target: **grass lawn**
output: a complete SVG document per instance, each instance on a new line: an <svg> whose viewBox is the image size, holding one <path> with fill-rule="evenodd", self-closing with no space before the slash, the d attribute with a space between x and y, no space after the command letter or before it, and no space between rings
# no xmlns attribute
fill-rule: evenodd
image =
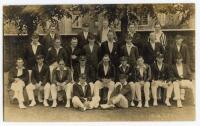
<svg viewBox="0 0 200 126"><path fill-rule="evenodd" d="M191 104L193 103L191 91L189 90L186 91L186 95L185 99L186 99L183 103L183 108L177 108L176 106L176 102L172 102L173 107L168 107L162 104L161 104L157 107L153 107L151 101L150 105L150 108L139 108L133 107L126 109L119 109L119 108L111 110L104 110L98 109L94 110L90 110L83 112L81 112L72 108L67 109L63 107L65 106L64 105L60 105L56 108L47 107L44 107L40 104L34 107L29 107L26 109L19 109L17 105L15 104L10 104L7 92L6 93L6 89L4 92L4 121L9 122L36 122L34 121L41 122L54 122L59 121L63 122L82 121L191 121L195 120L195 106ZM4 83L6 83L7 75L8 74L4 74ZM5 85L4 88L5 90Z"/></svg>

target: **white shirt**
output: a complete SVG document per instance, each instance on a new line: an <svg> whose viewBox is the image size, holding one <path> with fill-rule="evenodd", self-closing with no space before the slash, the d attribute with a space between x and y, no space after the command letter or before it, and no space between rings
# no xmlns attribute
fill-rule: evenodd
<svg viewBox="0 0 200 126"><path fill-rule="evenodd" d="M161 31L157 33L155 32L154 31L156 38L155 42L158 43L160 43L160 38L162 34L162 31Z"/></svg>
<svg viewBox="0 0 200 126"><path fill-rule="evenodd" d="M177 63L176 65L178 73L178 74L182 79L183 75L183 65L181 64L178 65Z"/></svg>
<svg viewBox="0 0 200 126"><path fill-rule="evenodd" d="M162 66L162 64L157 63L157 64L159 71L161 70Z"/></svg>
<svg viewBox="0 0 200 126"><path fill-rule="evenodd" d="M131 49L133 46L133 44L126 44L127 51L129 56L130 56L131 50Z"/></svg>
<svg viewBox="0 0 200 126"><path fill-rule="evenodd" d="M113 49L113 42L108 42L109 53L110 52L111 53Z"/></svg>
<svg viewBox="0 0 200 126"><path fill-rule="evenodd" d="M94 44L89 44L90 51L93 52L93 50Z"/></svg>
<svg viewBox="0 0 200 126"><path fill-rule="evenodd" d="M85 72L85 66L80 66L80 70L81 74L84 74Z"/></svg>
<svg viewBox="0 0 200 126"><path fill-rule="evenodd" d="M178 52L180 52L181 45L176 45Z"/></svg>
<svg viewBox="0 0 200 126"><path fill-rule="evenodd" d="M109 65L105 66L107 65L103 65L104 69L104 74L107 75Z"/></svg>
<svg viewBox="0 0 200 126"><path fill-rule="evenodd" d="M86 94L85 86L88 84L85 82L84 85L80 84L80 81L78 84L81 85L84 95Z"/></svg>
<svg viewBox="0 0 200 126"><path fill-rule="evenodd" d="M50 33L51 38L53 38L54 40L55 34Z"/></svg>
<svg viewBox="0 0 200 126"><path fill-rule="evenodd" d="M38 65L38 67L39 73L41 71L43 64L42 65Z"/></svg>
<svg viewBox="0 0 200 126"><path fill-rule="evenodd" d="M139 68L140 75L143 77L143 73L144 69L142 66L141 68Z"/></svg>
<svg viewBox="0 0 200 126"><path fill-rule="evenodd" d="M108 31L111 29L109 28L105 29L102 30L101 42L107 41L109 39L107 37Z"/></svg>
<svg viewBox="0 0 200 126"><path fill-rule="evenodd" d="M152 49L155 50L155 43L150 42Z"/></svg>
<svg viewBox="0 0 200 126"><path fill-rule="evenodd" d="M17 69L17 76L21 76L23 73L23 69Z"/></svg>
<svg viewBox="0 0 200 126"><path fill-rule="evenodd" d="M87 39L88 33L89 32L83 32L84 38Z"/></svg>
<svg viewBox="0 0 200 126"><path fill-rule="evenodd" d="M31 43L32 49L34 54L36 54L37 48L40 44L38 41L37 44L35 44Z"/></svg>
<svg viewBox="0 0 200 126"><path fill-rule="evenodd" d="M56 50L57 56L59 52L59 50L63 47L58 47L60 48L55 48Z"/></svg>

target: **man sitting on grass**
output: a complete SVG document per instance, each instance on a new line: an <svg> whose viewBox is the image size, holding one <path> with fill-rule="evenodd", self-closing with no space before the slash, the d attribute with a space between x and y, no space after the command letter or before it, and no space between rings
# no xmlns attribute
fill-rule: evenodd
<svg viewBox="0 0 200 126"><path fill-rule="evenodd" d="M110 100L109 99L108 104L101 105L101 108L105 109L114 107L116 106L122 108L128 108L130 105L132 100L132 96L131 87L127 82L127 75L123 74L120 74L119 77L120 82L117 82L115 86L115 89L112 94Z"/></svg>

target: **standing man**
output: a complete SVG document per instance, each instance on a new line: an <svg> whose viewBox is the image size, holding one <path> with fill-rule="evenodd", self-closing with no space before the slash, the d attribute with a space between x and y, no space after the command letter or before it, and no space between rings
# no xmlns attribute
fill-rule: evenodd
<svg viewBox="0 0 200 126"><path fill-rule="evenodd" d="M26 46L24 53L24 58L26 62L27 69L29 70L33 69L32 68L36 63L36 56L40 54L44 55L45 53L44 47L40 44L39 39L39 35L37 33L33 33L32 38L31 36L32 42Z"/></svg>
<svg viewBox="0 0 200 126"><path fill-rule="evenodd" d="M143 52L144 62L150 65L152 65L156 60L156 56L157 52L163 53L163 49L161 44L160 43L156 43L156 37L155 33L150 33L149 38L149 42L148 42L145 44Z"/></svg>
<svg viewBox="0 0 200 126"><path fill-rule="evenodd" d="M109 25L109 21L105 19L104 21L103 19L103 24L102 28L99 32L98 35L99 45L100 45L104 42L108 40L108 36L107 35L110 30Z"/></svg>
<svg viewBox="0 0 200 126"><path fill-rule="evenodd" d="M114 36L114 35L113 31L109 31L107 35L108 39L108 40L102 43L101 46L101 56L102 58L105 54L109 54L110 60L110 62L116 66L120 65L119 64L119 45L116 41L115 43Z"/></svg>
<svg viewBox="0 0 200 126"><path fill-rule="evenodd" d="M121 55L122 56L126 56L128 59L128 64L132 65L130 66L135 66L136 64L137 59L139 56L138 48L134 45L132 44L132 40L131 35L127 35L125 38L126 44L122 46L120 51Z"/></svg>
<svg viewBox="0 0 200 126"><path fill-rule="evenodd" d="M137 60L137 66L135 68L135 82L136 94L138 99L138 103L137 107L141 108L142 106L141 90L142 87L144 87L145 103L144 107L149 107L150 93L150 87L151 73L151 69L149 65L144 63L144 61L142 57L139 57Z"/></svg>
<svg viewBox="0 0 200 126"><path fill-rule="evenodd" d="M26 68L24 66L24 62L22 58L18 58L16 61L16 67L12 68L9 72L9 84L10 84L9 88L13 91L14 91L14 94L13 99L17 99L19 104L19 108L22 109L26 108L26 107L23 102L24 102L24 94L23 96L24 91L23 90L26 85L28 82L28 72Z"/></svg>
<svg viewBox="0 0 200 126"><path fill-rule="evenodd" d="M176 59L176 63L177 64L173 65L172 69L173 81L174 88L175 100L177 100L177 107L182 107L182 103L181 101L185 99L185 88L187 88L191 89L193 94L194 103L195 105L195 86L193 81L192 83L192 78L190 69L188 65L183 63L183 57L181 55L177 55Z"/></svg>
<svg viewBox="0 0 200 126"><path fill-rule="evenodd" d="M50 88L49 71L49 67L45 64L44 63L44 56L42 55L37 55L36 60L37 58L37 64L34 66L33 67L32 72L31 83L26 86L26 90L28 95L29 100L31 100L31 104L28 106L35 106L36 104L34 94L34 90L37 89L38 91L38 100L39 102L43 102L43 105L47 107L49 106L48 102L46 101L49 99L50 93ZM44 94L44 100L42 100L42 94Z"/></svg>
<svg viewBox="0 0 200 126"><path fill-rule="evenodd" d="M54 43L55 39L59 37L59 35L57 33L57 26L55 24L51 24L49 27L49 33L45 36L44 37L43 42L42 40L42 44L45 48L45 52L47 52L50 48L54 46Z"/></svg>
<svg viewBox="0 0 200 126"><path fill-rule="evenodd" d="M78 45L80 48L84 48L82 47L88 43L89 27L89 24L88 23L84 23L82 26L82 30L78 35L78 43L79 41Z"/></svg>
<svg viewBox="0 0 200 126"><path fill-rule="evenodd" d="M165 88L167 92L166 94L166 98L165 103L167 106L171 106L170 101L169 103L169 98L170 100L171 96L173 89L173 85L171 81L170 70L169 66L163 62L164 60L164 55L160 53L158 53L156 57L156 62L151 66L152 76L152 81L151 86L153 98L154 99L153 106L158 106L157 99L157 92L159 87Z"/></svg>
<svg viewBox="0 0 200 126"><path fill-rule="evenodd" d="M67 102L65 106L67 108L71 107L70 106L70 103L72 91L73 85L71 82L71 72L70 68L65 66L65 63L63 59L62 59L58 61L59 65L59 66L53 70L53 80L51 86L51 93L53 101L52 107L56 107L57 105L57 98L58 92L62 91L63 90L65 91L66 95Z"/></svg>
<svg viewBox="0 0 200 126"><path fill-rule="evenodd" d="M103 57L103 61L99 64L97 72L97 78L98 78L96 82L95 81L94 90L94 97L92 102L95 102L95 103L92 104L95 104L96 103L96 106L100 105L99 104L100 99L100 95L99 90L103 88L103 87L107 87L108 88L107 101L109 101L112 91L113 93L114 87L115 73L115 69L111 62L110 61L109 55L105 54Z"/></svg>
<svg viewBox="0 0 200 126"><path fill-rule="evenodd" d="M181 55L183 59L182 63L183 62L185 64L189 65L190 63L190 58L189 51L187 45L186 45L182 42L184 41L183 36L179 35L176 35L175 39L176 41L174 45L174 46L171 47L170 52L169 60L169 64L176 64L176 57L179 55Z"/></svg>
<svg viewBox="0 0 200 126"><path fill-rule="evenodd" d="M99 45L96 44L95 34L94 36L91 32L88 36L88 41L89 43L84 46L83 49L83 53L86 57L87 61L87 64L91 65L95 68L95 72L96 72L98 64L100 60L100 49Z"/></svg>
<svg viewBox="0 0 200 126"><path fill-rule="evenodd" d="M81 50L78 46L78 39L76 37L72 37L71 41L69 46L66 46L65 50L66 50L68 56L68 60L67 61L69 62L69 66L70 66L72 70L76 67L79 62L78 56L79 57L81 53Z"/></svg>

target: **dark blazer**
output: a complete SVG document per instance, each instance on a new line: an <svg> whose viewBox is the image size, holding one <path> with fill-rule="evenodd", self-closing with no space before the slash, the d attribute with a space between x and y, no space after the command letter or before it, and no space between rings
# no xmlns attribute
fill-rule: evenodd
<svg viewBox="0 0 200 126"><path fill-rule="evenodd" d="M31 69L36 63L36 56L40 54L44 55L45 57L45 51L43 46L42 45L38 45L35 55L32 49L32 45L30 44L29 44L25 47L24 56L25 62L28 69Z"/></svg>
<svg viewBox="0 0 200 126"><path fill-rule="evenodd" d="M127 49L126 44L122 46L120 51L121 55L122 56L126 56L128 59L128 63L132 66L136 65L137 57L138 59L139 55L138 48L135 46L134 45L131 49L130 55L128 55L128 53Z"/></svg>
<svg viewBox="0 0 200 126"><path fill-rule="evenodd" d="M109 54L111 63L115 65L116 66L120 65L119 64L119 54L120 56L119 51L119 46L118 42L114 42L113 44L113 48L111 53L109 50L108 45L108 41L106 41L102 43L101 46L101 60L102 58L105 54Z"/></svg>
<svg viewBox="0 0 200 126"><path fill-rule="evenodd" d="M151 79L151 69L149 65L147 64L145 64L145 70L143 72L143 77L141 76L139 71L139 67L137 65L135 68L132 72L133 72L132 75L134 75L133 81L136 82L143 81L147 82L145 81L150 81Z"/></svg>
<svg viewBox="0 0 200 126"><path fill-rule="evenodd" d="M169 81L171 79L170 74L170 69L168 65L164 63L163 63L160 71L156 62L151 66L151 70L152 74L151 73L152 77L152 80L165 80Z"/></svg>
<svg viewBox="0 0 200 126"><path fill-rule="evenodd" d="M132 100L132 95L131 86L129 84L123 85L121 84L116 87L111 95L111 97L116 96L119 94L121 94L126 97L127 101L128 99L129 106Z"/></svg>
<svg viewBox="0 0 200 126"><path fill-rule="evenodd" d="M31 80L33 84L39 83L41 81L42 82L42 86L43 86L48 82L50 82L50 77L49 79L50 75L49 77L50 72L49 67L47 65L43 64L43 65L40 72L39 71L37 63L32 69Z"/></svg>
<svg viewBox="0 0 200 126"><path fill-rule="evenodd" d="M190 80L192 80L192 76L189 66L185 64L183 64L183 77L180 77L178 73L178 71L176 65L177 64L173 65L172 66L171 70L172 74L171 72L172 78L173 81L185 79Z"/></svg>
<svg viewBox="0 0 200 126"><path fill-rule="evenodd" d="M41 44L45 47L45 51L47 52L49 48L53 47L54 46L54 42L56 38L58 38L59 35L57 34L55 34L54 38L51 38L50 33L49 33L45 36L44 37L42 42L41 40Z"/></svg>
<svg viewBox="0 0 200 126"><path fill-rule="evenodd" d="M76 83L76 84L73 85L73 96L75 96L79 97L79 98L83 104L85 101L84 97L85 99L86 97L88 101L91 101L92 99L91 93L91 89L89 84L85 85L85 93L84 93L81 85Z"/></svg>
<svg viewBox="0 0 200 126"><path fill-rule="evenodd" d="M93 65L96 70L98 65L98 64L100 60L100 47L96 44L94 44L93 51L91 52L89 45L90 44L86 44L83 48L83 53L86 57L87 61L87 64Z"/></svg>
<svg viewBox="0 0 200 126"><path fill-rule="evenodd" d="M85 73L84 74L86 75L87 79L87 83L91 82L95 82L96 80L96 72L93 66L89 65L86 65L85 68ZM74 81L78 82L79 81L79 77L81 73L80 66L79 64L75 67L73 75Z"/></svg>
<svg viewBox="0 0 200 126"><path fill-rule="evenodd" d="M87 39L88 35L85 39L84 32L82 31L78 34L78 38L79 42L78 40L78 45L81 49L82 47L83 49L84 45L88 44L88 39L87 41L88 37ZM88 34L89 36L89 31Z"/></svg>
<svg viewBox="0 0 200 126"><path fill-rule="evenodd" d="M119 76L120 74L124 74L128 76L128 80L126 81L129 81L132 69L132 68L128 63L125 69L125 72L124 70L122 66L123 65L119 65L117 68L116 77L116 81L119 81Z"/></svg>
<svg viewBox="0 0 200 126"><path fill-rule="evenodd" d="M189 65L190 63L190 57L187 45L183 44L182 44L179 53L176 45L175 43L173 46L171 46L169 58L168 62L169 61L168 63L171 64L175 64L176 63L176 59L177 55L181 54L183 59L183 63Z"/></svg>
<svg viewBox="0 0 200 126"><path fill-rule="evenodd" d="M114 64L113 66L110 62L110 65L109 65L107 74L105 76L104 70L103 63L99 63L97 71L97 79L100 80L104 78L110 79L114 81L115 79L116 74Z"/></svg>
<svg viewBox="0 0 200 126"><path fill-rule="evenodd" d="M55 48L53 47L49 49L46 57L46 61L48 65L50 65L55 62L59 60L59 59L63 59L64 60L66 65L68 65L69 64L67 59L68 59L67 53L66 52L64 48L63 47L61 48L60 49L58 53L58 55Z"/></svg>
<svg viewBox="0 0 200 126"><path fill-rule="evenodd" d="M53 71L52 77L53 75L52 79L53 77L53 83L56 84L57 82L61 83L66 82L67 83L71 82L71 71L69 67L65 67L64 71L63 69L63 74L61 78L60 73L60 71L59 66L57 69L56 67Z"/></svg>
<svg viewBox="0 0 200 126"><path fill-rule="evenodd" d="M25 84L27 85L28 84L29 76L28 70L25 68L23 70L23 74L21 76L17 76L17 73L18 71L16 67L12 68L9 72L9 77L8 75L9 83L9 87L13 81L14 83L15 78L19 78L24 81Z"/></svg>
<svg viewBox="0 0 200 126"><path fill-rule="evenodd" d="M146 63L150 65L154 63L156 58L156 55L158 52L163 53L163 49L161 44L159 43L155 43L155 49L154 51L150 43L151 42L147 42L144 47L143 53L143 57L145 62Z"/></svg>
<svg viewBox="0 0 200 126"><path fill-rule="evenodd" d="M66 45L68 46L65 46L65 48L67 55L67 61L70 67L73 66L74 69L75 67L79 62L79 57L81 54L81 49L77 46L72 53L72 49L70 45ZM78 57L75 59L71 59L72 54L73 55L76 55Z"/></svg>

